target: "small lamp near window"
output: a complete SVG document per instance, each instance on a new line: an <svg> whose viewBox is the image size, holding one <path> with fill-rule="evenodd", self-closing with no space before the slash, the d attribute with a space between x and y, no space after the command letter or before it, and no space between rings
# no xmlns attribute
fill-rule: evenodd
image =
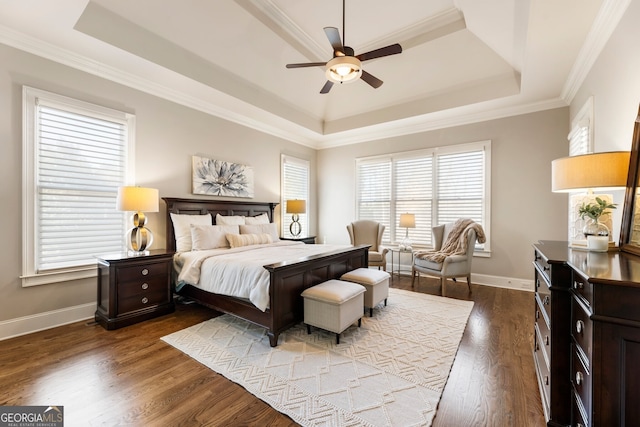
<svg viewBox="0 0 640 427"><path fill-rule="evenodd" d="M135 212L132 218L134 227L126 233L126 241L128 249L135 254L145 253L153 242L153 233L146 227L147 219L144 212L159 212L159 193L157 189L131 186L125 186L118 189L117 198L117 209L121 211L130 211Z"/></svg>
<svg viewBox="0 0 640 427"><path fill-rule="evenodd" d="M306 213L306 200L296 200L286 200L286 213L292 214L292 221L290 225L290 232L292 236L297 237L300 235L302 228L299 222L299 214L303 214Z"/></svg>
<svg viewBox="0 0 640 427"><path fill-rule="evenodd" d="M412 250L412 243L408 236L408 228L416 228L415 218L415 214L408 213L400 214L399 226L406 228L405 238L402 241L399 246L399 249L408 251Z"/></svg>
<svg viewBox="0 0 640 427"><path fill-rule="evenodd" d="M624 188L626 184L629 164L630 153L624 151L604 152L573 156L557 159L552 162L552 192L583 192L570 198L572 221L578 221L577 211L583 203L591 203L595 201L594 190L603 191ZM610 235L605 238L595 236L587 236L583 239L570 236L570 246L577 248L602 251L607 249L612 240ZM607 194L597 194L602 199L611 202L614 196Z"/></svg>

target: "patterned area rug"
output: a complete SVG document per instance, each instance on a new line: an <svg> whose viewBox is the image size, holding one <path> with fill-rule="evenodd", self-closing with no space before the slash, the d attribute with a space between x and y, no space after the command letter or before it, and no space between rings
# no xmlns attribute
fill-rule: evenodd
<svg viewBox="0 0 640 427"><path fill-rule="evenodd" d="M335 334L313 328L309 336L303 324L297 325L280 335L278 347L271 348L264 329L229 315L217 317L162 338L166 342L208 367L240 385L259 398L304 426L427 426L431 424L473 305L469 302L395 289L391 289L387 307L375 309L373 318L364 317L360 328L354 325L341 334L340 344L336 345Z"/></svg>

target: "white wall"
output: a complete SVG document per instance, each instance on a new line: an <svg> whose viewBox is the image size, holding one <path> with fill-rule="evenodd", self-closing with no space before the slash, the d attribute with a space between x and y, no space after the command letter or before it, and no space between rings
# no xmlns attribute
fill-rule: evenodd
<svg viewBox="0 0 640 427"><path fill-rule="evenodd" d="M494 276L532 281L533 277L532 260L532 244L541 239L554 240L567 240L567 196L551 193L551 160L568 155L568 143L566 138L569 128L568 107L547 111L383 140L322 150L318 154L319 237L326 238L328 243L350 243L345 225L355 219L355 160L360 157L487 140L492 140L492 170L491 239L492 253L490 258L474 258L472 271L475 275ZM496 278L484 277L488 282Z"/></svg>
<svg viewBox="0 0 640 427"><path fill-rule="evenodd" d="M206 154L218 159L250 165L254 168L255 182L255 201L280 201L280 154L284 153L311 161L311 200L315 202L316 151L312 149L240 126L46 60L0 44L0 168L2 175L1 198L3 205L0 232L2 239L2 254L0 264L0 337L20 333L21 324L29 324L36 328L50 320L76 316L80 312L91 313L95 310L96 294L96 279L91 279L23 288L20 281L21 267L22 235L21 190L22 86L26 85L136 114L136 184L158 188L162 197L196 197L191 194L191 155ZM164 247L165 234L164 207L161 203L161 212L149 215L149 227L155 234L154 248ZM315 232L316 224L313 220L310 225L311 232Z"/></svg>

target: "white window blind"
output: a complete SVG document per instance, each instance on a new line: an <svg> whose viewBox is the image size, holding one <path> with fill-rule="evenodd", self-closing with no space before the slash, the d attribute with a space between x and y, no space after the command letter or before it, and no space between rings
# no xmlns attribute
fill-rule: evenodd
<svg viewBox="0 0 640 427"><path fill-rule="evenodd" d="M483 225L488 237L489 211L489 170L490 141L406 153L400 153L372 158L357 159L357 218L362 219L371 219L381 222L386 226L383 242L387 244L395 244L404 239L407 229L398 227L401 213L414 213L417 227L408 230L409 237L415 246L433 246L431 228L435 225L454 221L459 218L471 218ZM478 247L488 251L489 247L488 243Z"/></svg>
<svg viewBox="0 0 640 427"><path fill-rule="evenodd" d="M24 279L42 274L50 276L52 272L88 267L95 269L95 255L122 251L124 247L125 219L123 213L115 210L117 189L127 182L130 136L133 118L129 115L25 87L25 120L32 125L25 131L26 199L25 207L28 213L23 232L28 243L24 255Z"/></svg>
<svg viewBox="0 0 640 427"><path fill-rule="evenodd" d="M309 211L310 207L309 198L309 163L308 161L285 155L281 155L282 180L281 184L281 188L282 237L293 237L290 232L290 227L292 220L292 214L286 214L286 200L305 200L307 213L299 214L299 221L301 225L301 231L300 236L305 237L309 235Z"/></svg>

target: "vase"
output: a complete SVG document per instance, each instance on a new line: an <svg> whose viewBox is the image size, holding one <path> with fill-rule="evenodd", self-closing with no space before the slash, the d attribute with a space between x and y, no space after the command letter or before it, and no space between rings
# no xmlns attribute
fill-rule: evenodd
<svg viewBox="0 0 640 427"><path fill-rule="evenodd" d="M583 228L583 233L586 239L589 236L609 236L609 230L607 226L600 222L596 219L589 219Z"/></svg>

